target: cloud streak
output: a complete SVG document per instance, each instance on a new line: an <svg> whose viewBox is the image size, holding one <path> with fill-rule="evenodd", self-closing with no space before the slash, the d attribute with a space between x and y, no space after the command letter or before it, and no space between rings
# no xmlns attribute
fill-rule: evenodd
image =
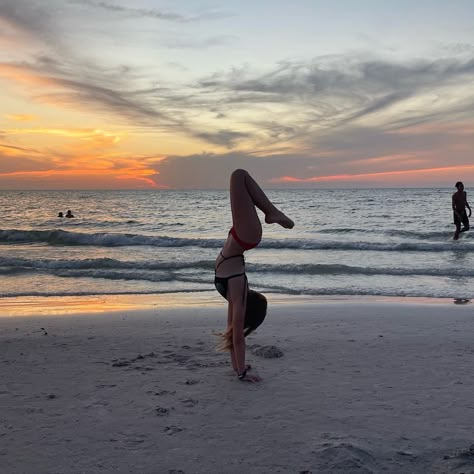
<svg viewBox="0 0 474 474"><path fill-rule="evenodd" d="M165 21L184 23L193 22L205 19L213 19L225 17L227 15L216 13L206 13L195 16L187 16L174 12L158 10L159 9L133 8L102 1L82 0L72 0L68 3L74 4L83 5L107 11L124 15L135 18L150 18Z"/></svg>

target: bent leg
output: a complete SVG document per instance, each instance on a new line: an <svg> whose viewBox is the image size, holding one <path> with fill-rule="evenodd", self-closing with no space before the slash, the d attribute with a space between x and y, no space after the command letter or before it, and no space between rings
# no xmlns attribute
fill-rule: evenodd
<svg viewBox="0 0 474 474"><path fill-rule="evenodd" d="M255 209L256 205L265 215L265 223L277 223L286 228L292 228L294 225L293 221L276 208L263 191L255 180L251 177L247 171L241 169L237 169L232 173L230 183L230 194L233 222L235 228L237 233L242 240L249 242L257 242L261 239L262 231L261 224Z"/></svg>

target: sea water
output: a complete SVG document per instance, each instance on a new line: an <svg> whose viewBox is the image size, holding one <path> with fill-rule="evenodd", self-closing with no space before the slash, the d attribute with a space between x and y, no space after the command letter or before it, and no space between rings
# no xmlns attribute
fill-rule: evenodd
<svg viewBox="0 0 474 474"><path fill-rule="evenodd" d="M137 191L0 191L0 297L23 296L58 296L181 293L188 296L206 294L219 298L213 287L213 264L232 224L228 190L142 190ZM471 299L474 292L474 235L467 232L457 242L452 239L454 229L451 206L452 189L376 189L306 190L270 190L266 193L295 223L294 229L288 230L276 225L263 225L263 240L257 248L245 253L249 286L262 292L286 295L361 295L431 297ZM70 208L75 217L71 219L57 217L59 212L65 213Z"/></svg>

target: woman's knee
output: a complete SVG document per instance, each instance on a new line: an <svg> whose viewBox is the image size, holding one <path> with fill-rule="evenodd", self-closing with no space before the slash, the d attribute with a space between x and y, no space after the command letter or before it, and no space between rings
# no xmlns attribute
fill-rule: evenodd
<svg viewBox="0 0 474 474"><path fill-rule="evenodd" d="M246 170L242 169L237 169L233 171L231 175L231 183L232 181L243 180L248 174L248 172Z"/></svg>

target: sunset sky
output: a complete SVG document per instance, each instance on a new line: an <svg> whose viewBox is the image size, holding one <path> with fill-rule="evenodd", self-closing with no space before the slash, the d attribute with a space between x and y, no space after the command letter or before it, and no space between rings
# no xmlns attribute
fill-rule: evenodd
<svg viewBox="0 0 474 474"><path fill-rule="evenodd" d="M456 181L463 180L467 190L474 187L474 1L470 0L311 0L214 1L202 0L0 0L0 189L76 189L227 188L229 172L238 167L245 168L268 188L327 187L453 187Z"/></svg>

